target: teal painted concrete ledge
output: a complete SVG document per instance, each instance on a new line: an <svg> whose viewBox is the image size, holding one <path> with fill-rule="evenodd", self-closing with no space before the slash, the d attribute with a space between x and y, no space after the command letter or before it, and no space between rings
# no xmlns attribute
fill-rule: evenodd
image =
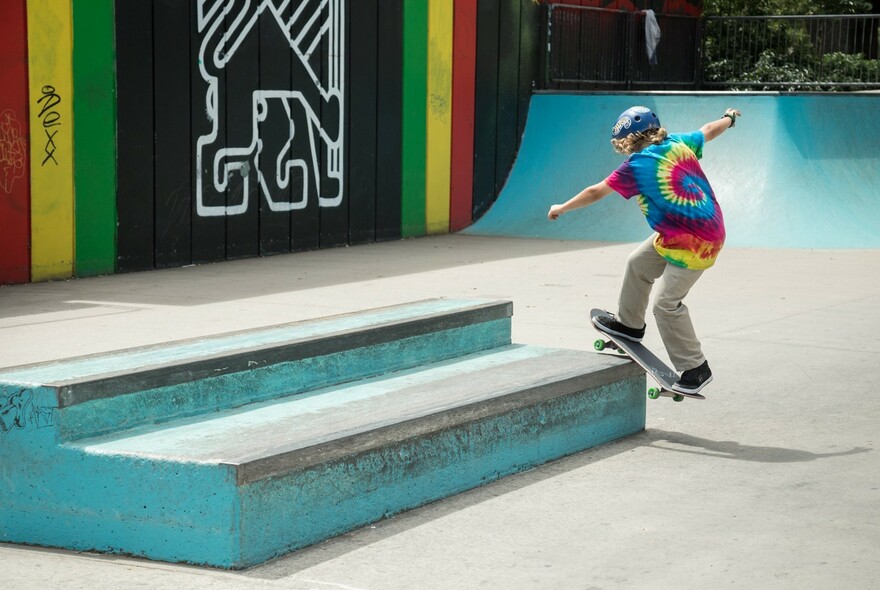
<svg viewBox="0 0 880 590"><path fill-rule="evenodd" d="M634 364L622 359L583 352L510 344L510 302L438 302L415 303L402 319L402 308L369 311L308 326L309 337L241 347L249 337L266 339L269 332L215 339L217 354L189 343L107 355L105 368L96 357L4 371L0 381L0 541L135 555L152 559L233 568L247 567L377 520L644 429L645 421L645 376ZM144 360L146 354L166 359L142 372L132 359ZM243 363L245 368L211 377L211 367ZM267 361L246 369L254 357Z"/></svg>
<svg viewBox="0 0 880 590"><path fill-rule="evenodd" d="M324 464L283 477L258 481L242 488L242 557L235 567L250 566L396 514L474 488L539 465L644 430L645 424L645 381L642 375L592 390L577 393L504 414L487 418L385 447L353 457Z"/></svg>
<svg viewBox="0 0 880 590"><path fill-rule="evenodd" d="M509 302L436 299L227 335L123 351L0 371L0 422L0 430L44 424L56 429L61 440L73 440L301 393L313 389L413 367L510 343L512 306Z"/></svg>

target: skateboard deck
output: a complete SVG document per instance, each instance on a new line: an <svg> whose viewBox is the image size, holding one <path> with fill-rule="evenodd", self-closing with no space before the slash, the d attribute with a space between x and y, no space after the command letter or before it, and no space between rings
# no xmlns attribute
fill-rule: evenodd
<svg viewBox="0 0 880 590"><path fill-rule="evenodd" d="M642 344L609 334L600 329L593 321L597 316L609 316L608 312L593 308L590 313L591 324L604 337L595 341L594 347L599 353L610 349L616 351L618 355L628 357L642 367L646 372L660 387L649 387L648 396L652 399L656 399L662 396L671 398L677 402L683 401L685 397L704 400L704 396L698 393L694 394L681 393L672 390L672 386L679 379L679 375Z"/></svg>

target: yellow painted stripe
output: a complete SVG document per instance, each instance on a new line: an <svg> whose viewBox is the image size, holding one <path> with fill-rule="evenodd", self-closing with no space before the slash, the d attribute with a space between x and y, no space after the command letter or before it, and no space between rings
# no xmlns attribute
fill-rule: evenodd
<svg viewBox="0 0 880 590"><path fill-rule="evenodd" d="M449 0L429 0L427 127L426 197L426 224L428 234L445 233L449 231L452 100L452 58L454 3Z"/></svg>
<svg viewBox="0 0 880 590"><path fill-rule="evenodd" d="M27 0L29 65L30 130L31 144L31 241L32 281L69 278L73 275L74 243L72 66L72 26L70 0Z"/></svg>

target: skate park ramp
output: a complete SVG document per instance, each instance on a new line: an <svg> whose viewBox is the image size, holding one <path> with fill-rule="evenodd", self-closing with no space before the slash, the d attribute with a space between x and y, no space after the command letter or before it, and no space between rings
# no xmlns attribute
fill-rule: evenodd
<svg viewBox="0 0 880 590"><path fill-rule="evenodd" d="M728 106L738 108L743 112L735 127L705 146L702 164L724 212L729 247L850 249L880 247L880 116L880 93L819 94L737 93L686 94L676 93L634 94L536 94L532 99L528 120L516 162L497 201L465 234L622 242L641 241L651 232L635 202L628 202L615 193L586 209L565 215L556 222L547 221L546 214L551 204L564 202L585 187L602 180L621 163L623 157L614 153L610 145L610 129L620 112L633 105L644 105L654 110L670 133L694 130L706 122L719 118Z"/></svg>

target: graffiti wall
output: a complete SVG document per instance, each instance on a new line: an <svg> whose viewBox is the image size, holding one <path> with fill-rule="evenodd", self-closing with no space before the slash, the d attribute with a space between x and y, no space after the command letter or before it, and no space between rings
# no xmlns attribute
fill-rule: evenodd
<svg viewBox="0 0 880 590"><path fill-rule="evenodd" d="M4 0L0 5L0 229L0 283L16 283L154 269L449 232L466 227L494 201L515 157L537 68L539 7L530 0Z"/></svg>

